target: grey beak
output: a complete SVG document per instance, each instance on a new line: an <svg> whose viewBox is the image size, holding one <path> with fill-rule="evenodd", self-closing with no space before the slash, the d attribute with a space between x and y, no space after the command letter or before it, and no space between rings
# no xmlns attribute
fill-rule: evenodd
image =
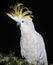
<svg viewBox="0 0 53 65"><path fill-rule="evenodd" d="M22 25L18 22L17 21L17 26L21 27L20 26Z"/></svg>

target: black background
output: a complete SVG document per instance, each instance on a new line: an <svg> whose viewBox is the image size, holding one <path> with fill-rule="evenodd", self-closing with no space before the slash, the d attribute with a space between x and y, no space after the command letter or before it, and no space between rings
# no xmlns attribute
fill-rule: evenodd
<svg viewBox="0 0 53 65"><path fill-rule="evenodd" d="M33 11L34 19L33 20L35 27L35 28L43 37L45 41L46 51L47 51L48 61L49 63L53 63L53 43L52 36L53 38L52 33L53 33L52 28L53 30L52 25L53 27L52 22L52 17L53 19L52 15L53 9L52 11L53 0L50 0L50 2L47 0L0 0L0 52L2 52L8 54L10 50L15 52L15 55L20 57L21 53L20 55L20 41L19 43L20 39L20 35L21 36L19 27L16 26L16 22L9 18L5 13L9 8L10 5L15 3L20 2L22 3L31 10Z"/></svg>

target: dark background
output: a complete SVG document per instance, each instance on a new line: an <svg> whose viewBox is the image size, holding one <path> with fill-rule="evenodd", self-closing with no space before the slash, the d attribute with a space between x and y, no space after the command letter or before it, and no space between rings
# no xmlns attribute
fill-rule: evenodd
<svg viewBox="0 0 53 65"><path fill-rule="evenodd" d="M53 5L52 7L53 3L53 0L50 0L50 2L47 0L0 0L0 52L8 54L10 50L15 52L15 55L21 57L20 50L20 41L19 43L20 39L20 35L21 36L19 27L16 26L16 22L9 18L5 13L9 8L10 5L16 3L17 2L21 2L22 3L31 10L33 11L34 19L33 20L35 27L35 28L43 37L45 41L46 51L47 51L48 61L49 63L53 63L53 43L52 36L53 38L52 33L53 33L52 28L53 30L52 25L53 27L52 22L53 20L51 19L53 18L52 15L53 10L52 9Z"/></svg>

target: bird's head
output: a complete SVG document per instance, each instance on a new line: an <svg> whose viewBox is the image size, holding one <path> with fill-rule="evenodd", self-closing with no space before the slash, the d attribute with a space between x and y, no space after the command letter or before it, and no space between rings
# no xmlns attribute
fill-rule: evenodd
<svg viewBox="0 0 53 65"><path fill-rule="evenodd" d="M30 28L34 27L32 21L32 16L33 18L32 12L33 11L31 11L21 3L17 3L14 5L10 6L10 9L8 13L7 11L7 15L15 21L16 21L18 25L20 24L22 28L26 28L29 27L27 28L31 27Z"/></svg>

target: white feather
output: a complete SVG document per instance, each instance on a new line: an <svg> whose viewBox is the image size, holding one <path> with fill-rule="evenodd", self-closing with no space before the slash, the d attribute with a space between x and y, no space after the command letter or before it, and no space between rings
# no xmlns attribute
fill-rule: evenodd
<svg viewBox="0 0 53 65"><path fill-rule="evenodd" d="M32 64L36 65L38 61L38 63L39 65L44 64L44 65L48 65L46 52L45 47L44 41L41 35L37 32L36 31L32 22L32 20L27 19L23 19L25 23L22 23L21 26L20 31L21 29L21 38L20 42L21 40L20 44L21 48L21 53L23 57L25 57L28 62Z"/></svg>
<svg viewBox="0 0 53 65"><path fill-rule="evenodd" d="M32 21L32 19L28 18L21 17L23 16L21 15L17 17L18 16L14 17L9 15L9 17L10 17L18 23L20 23L21 27L20 26L21 34L20 44L21 50L21 54L23 58L24 56L26 60L30 63L36 65L36 64L39 65L44 65L42 64L47 65L48 65L46 52L45 47L44 41L41 35L35 30L34 25ZM25 22L22 22L23 21Z"/></svg>

